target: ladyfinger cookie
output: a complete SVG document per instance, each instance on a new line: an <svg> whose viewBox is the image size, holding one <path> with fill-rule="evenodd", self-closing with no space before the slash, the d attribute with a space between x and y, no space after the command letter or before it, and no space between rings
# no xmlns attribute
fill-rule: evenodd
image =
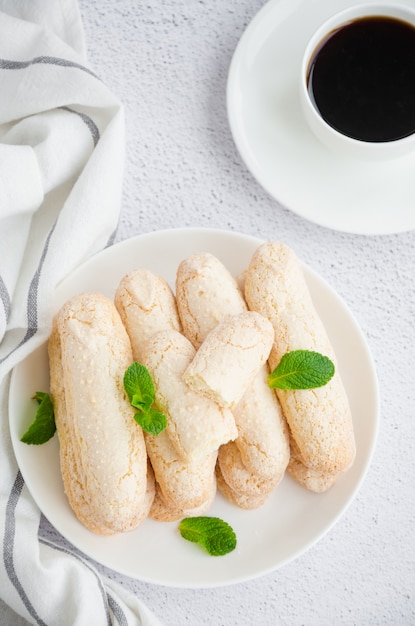
<svg viewBox="0 0 415 626"><path fill-rule="evenodd" d="M326 491L334 485L338 478L339 474L329 474L316 471L307 467L298 459L292 456L287 467L287 473L298 483L308 490L317 493L322 493Z"/></svg>
<svg viewBox="0 0 415 626"><path fill-rule="evenodd" d="M171 442L166 429L156 436L145 433L146 444L148 453L157 483L157 489L161 492L164 503L169 507L176 510L187 509L192 509L201 505L208 499L215 485L215 467L217 455L217 451L211 452L207 455L193 461L184 461Z"/></svg>
<svg viewBox="0 0 415 626"><path fill-rule="evenodd" d="M180 520L184 517L193 517L203 515L210 509L216 494L216 477L211 484L211 490L206 500L205 500L199 505L192 508L177 508L166 502L160 489L156 485L156 493L149 514L150 517L156 521L169 522Z"/></svg>
<svg viewBox="0 0 415 626"><path fill-rule="evenodd" d="M147 456L143 433L133 418L134 412L124 392L123 385L124 372L132 362L132 353L129 339L113 303L102 295L94 293L85 293L74 297L64 304L54 319L52 333L49 341L50 383L60 447L60 462L65 491L70 504L80 521L93 532L107 535L136 528L147 515L154 495L154 483L147 479Z"/></svg>
<svg viewBox="0 0 415 626"><path fill-rule="evenodd" d="M324 326L314 307L299 261L292 249L282 243L269 242L260 246L254 254L247 270L245 284L245 295L249 308L260 313L271 321L275 332L275 338L269 361L271 369L275 368L284 354L292 350L300 349L320 352L336 362L335 355ZM307 467L321 473L340 473L351 465L355 456L355 444L351 414L346 394L337 367L336 373L325 386L309 390L275 390L290 428L291 434L298 447L301 462Z"/></svg>
<svg viewBox="0 0 415 626"><path fill-rule="evenodd" d="M246 468L259 478L277 485L282 477L289 461L290 452L288 427L278 400L274 392L268 385L268 379L269 369L266 363L260 370L246 392L233 411L239 434L236 443L240 451L242 460Z"/></svg>
<svg viewBox="0 0 415 626"><path fill-rule="evenodd" d="M269 497L269 492L259 493L255 495L241 491L237 491L231 488L223 476L219 464L216 465L216 475L217 487L226 499L233 504L239 507L247 510L251 510L259 508L266 502Z"/></svg>
<svg viewBox="0 0 415 626"><path fill-rule="evenodd" d="M147 340L142 349L142 362L150 372L155 386L155 399L158 409L167 415L167 433L175 448L185 461L200 459L212 452L216 452L220 445L236 438L237 432L234 418L231 412L193 390L183 381L183 374L195 356L195 350L190 342L180 333L174 330L165 330L155 334Z"/></svg>
<svg viewBox="0 0 415 626"><path fill-rule="evenodd" d="M193 417L187 413L189 425L182 420L177 431L175 422L165 404L174 392L174 381L173 386L164 398L163 409L168 418L168 428L157 436L145 433L146 446L157 481L156 497L151 510L150 516L161 521L169 521L182 513L200 509L210 503L209 494L216 492L216 482L214 470L218 449L211 450L205 455L204 450L197 447L201 442L190 441L191 431L188 438L180 436L180 426L187 431ZM133 348L134 359L148 365L146 357L152 343L145 343L162 331L172 332L177 337L181 328L174 295L167 283L159 276L147 270L136 270L123 278L116 292L115 302L129 334ZM161 386L162 390L178 377L174 369L174 363L170 363L172 370L164 371L167 378L163 378L163 372L158 372L163 382ZM156 389L156 398L160 399L159 378L153 377L154 371L149 367ZM182 401L182 384L180 384L179 396L171 403L176 406ZM164 358L163 353L166 346L162 346L159 356ZM190 449L185 447L189 440L191 446L196 445ZM169 354L165 363L169 364ZM176 448L172 442L176 442Z"/></svg>
<svg viewBox="0 0 415 626"><path fill-rule="evenodd" d="M265 365L233 411L238 429L238 438L234 441L222 446L219 450L217 463L223 478L230 490L220 489L226 497L231 493L231 501L245 508L255 508L262 505L284 476L290 456L288 429L275 394L267 385L268 369Z"/></svg>
<svg viewBox="0 0 415 626"><path fill-rule="evenodd" d="M261 368L266 362L274 340L274 331L271 323L264 316L252 311L247 311L233 317L226 319L214 328L208 335L196 353L194 358L184 372L183 379L192 389L209 398L224 408L233 409L238 403Z"/></svg>
<svg viewBox="0 0 415 626"><path fill-rule="evenodd" d="M278 401L273 391L269 388L267 379L269 371L266 363L261 369L242 398L233 410L238 432L238 438L220 448L219 455L225 480L236 490L242 486L246 489L255 488L259 481L269 492L279 482L287 466L289 455L288 430ZM183 332L196 348L201 345L211 330L226 319L244 312L248 309L241 290L244 284L245 275L240 277L239 284L224 265L214 256L208 253L201 253L189 257L180 263L176 278L176 293L177 305L183 328ZM237 455L239 463L234 463Z"/></svg>
<svg viewBox="0 0 415 626"><path fill-rule="evenodd" d="M176 296L177 306L184 333L197 350L202 344L209 332L225 319L239 314L247 310L247 306L235 279L223 264L213 255L209 253L200 253L188 257L180 263L176 276Z"/></svg>
<svg viewBox="0 0 415 626"><path fill-rule="evenodd" d="M297 445L291 436L290 440L291 448L291 453L289 463L287 467L287 473L297 482L303 487L312 492L319 493L326 491L334 485L341 473L324 473L305 466L301 459L300 453Z"/></svg>
<svg viewBox="0 0 415 626"><path fill-rule="evenodd" d="M169 328L180 331L181 325L176 305L176 301L173 293L166 281L161 277L147 269L136 269L123 277L116 291L114 301L131 341L135 361L141 362L141 347L148 337L161 330Z"/></svg>
<svg viewBox="0 0 415 626"><path fill-rule="evenodd" d="M242 496L264 496L271 493L281 480L287 467L290 456L288 429L275 394L267 385L268 369L265 365L256 377L246 393L233 411L238 429L238 438L234 441L220 447L218 455L218 463L223 479L233 492L233 502L239 496L243 500ZM260 498L260 504L264 503L264 498ZM249 508L255 508L252 502Z"/></svg>
<svg viewBox="0 0 415 626"><path fill-rule="evenodd" d="M280 475L277 481L273 476L269 479L264 478L257 475L248 469L243 462L240 451L235 442L230 442L220 447L218 454L218 459L217 463L220 469L223 478L232 490L238 493L255 496L269 494L280 480Z"/></svg>

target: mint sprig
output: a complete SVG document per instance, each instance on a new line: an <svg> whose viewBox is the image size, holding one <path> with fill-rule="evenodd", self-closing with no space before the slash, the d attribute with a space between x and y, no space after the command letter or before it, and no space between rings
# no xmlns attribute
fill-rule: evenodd
<svg viewBox="0 0 415 626"><path fill-rule="evenodd" d="M328 383L335 373L335 367L332 361L327 357L317 352L305 350L294 350L283 355L279 364L268 376L268 383L271 388L275 388L288 390L299 389L310 389L323 386Z"/></svg>
<svg viewBox="0 0 415 626"><path fill-rule="evenodd" d="M179 525L179 530L182 537L187 540L199 544L212 556L221 556L231 552L235 549L237 542L235 532L229 524L218 517L200 516L196 517L182 519Z"/></svg>
<svg viewBox="0 0 415 626"><path fill-rule="evenodd" d="M37 391L33 397L33 399L37 401L39 405L34 419L20 440L21 442L32 445L40 445L52 438L56 430L56 426L53 406L51 398L48 393Z"/></svg>
<svg viewBox="0 0 415 626"><path fill-rule="evenodd" d="M141 426L143 430L153 435L157 435L165 429L167 424L166 416L152 407L155 399L155 392L153 382L150 374L147 368L141 363L135 362L125 371L124 378L124 388L131 404L137 411L134 416L135 421Z"/></svg>
<svg viewBox="0 0 415 626"><path fill-rule="evenodd" d="M166 417L164 414L153 409L148 410L150 411L136 413L134 416L135 421L141 426L143 430L155 436L161 433L166 427Z"/></svg>

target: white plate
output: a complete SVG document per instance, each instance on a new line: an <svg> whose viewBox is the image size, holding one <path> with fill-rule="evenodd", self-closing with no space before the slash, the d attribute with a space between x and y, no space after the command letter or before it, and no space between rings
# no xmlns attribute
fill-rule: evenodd
<svg viewBox="0 0 415 626"><path fill-rule="evenodd" d="M357 3L349 0L270 0L251 21L240 40L233 57L228 78L227 104L230 127L237 147L248 169L269 194L297 214L323 226L342 231L370 235L403 232L415 228L415 154L384 163L366 162L337 157L324 146L309 129L303 117L299 99L299 82L301 59L308 40L319 25L333 13ZM390 4L401 4L401 0L390 0Z"/></svg>
<svg viewBox="0 0 415 626"><path fill-rule="evenodd" d="M36 407L31 397L35 391L47 391L49 382L46 346L41 347L14 369L10 394L10 424L15 454L26 484L43 513L61 534L90 557L115 570L140 580L176 587L212 587L247 580L269 572L296 558L325 534L344 512L355 496L369 465L376 439L378 415L378 391L374 366L365 340L355 321L345 305L326 283L305 266L306 277L317 308L323 319L338 355L339 365L352 407L357 444L357 456L354 465L328 493L317 495L308 492L286 476L264 506L254 511L245 511L230 504L219 493L209 513L220 517L229 522L237 533L238 544L235 551L223 557L211 557L196 545L183 540L177 530L177 523L162 523L147 519L135 532L109 537L97 536L85 529L77 520L66 500L60 475L57 436L41 447L29 446L20 442L20 438L33 418ZM99 290L111 298L123 274L137 267L146 267L160 274L174 287L176 267L183 258L195 252L206 251L213 253L237 276L246 266L261 240L231 232L200 229L178 229L147 234L121 243L98 254L72 275L60 287L53 307L54 311L69 297L84 290Z"/></svg>

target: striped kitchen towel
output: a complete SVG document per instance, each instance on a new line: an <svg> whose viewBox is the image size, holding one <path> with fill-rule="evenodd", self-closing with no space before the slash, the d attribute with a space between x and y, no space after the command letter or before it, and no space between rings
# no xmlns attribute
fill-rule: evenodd
<svg viewBox="0 0 415 626"><path fill-rule="evenodd" d="M87 65L79 10L75 0L0 0L0 426L0 526L2 557L0 563L0 611L6 607L31 624L95 626L114 624L160 624L141 600L96 571L93 565L75 551L40 539L38 535L40 512L26 488L13 454L8 423L7 397L11 369L48 338L51 324L50 302L56 285L84 260L110 243L116 229L120 210L124 153L124 122L122 105Z"/></svg>

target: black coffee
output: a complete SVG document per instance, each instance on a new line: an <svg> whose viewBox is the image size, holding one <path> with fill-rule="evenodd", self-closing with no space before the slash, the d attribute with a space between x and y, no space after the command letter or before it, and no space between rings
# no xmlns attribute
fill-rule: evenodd
<svg viewBox="0 0 415 626"><path fill-rule="evenodd" d="M393 141L410 135L415 132L415 27L399 19L374 16L355 20L335 30L326 37L317 48L311 61L307 77L309 94L316 108L327 123L343 134L359 140L371 142Z"/></svg>

